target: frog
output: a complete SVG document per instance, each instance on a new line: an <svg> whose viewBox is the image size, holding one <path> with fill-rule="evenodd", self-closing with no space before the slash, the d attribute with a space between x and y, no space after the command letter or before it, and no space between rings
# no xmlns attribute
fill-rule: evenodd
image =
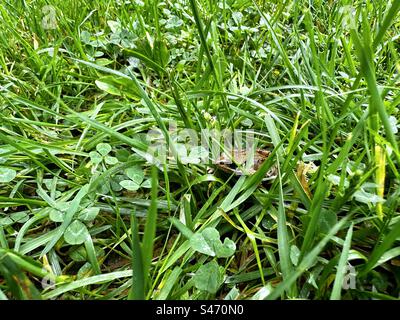
<svg viewBox="0 0 400 320"><path fill-rule="evenodd" d="M261 166L264 162L270 155L271 151L264 149L256 149L252 158L248 150L233 150L231 157L225 153L221 153L223 154L215 160L216 167L227 173L232 173L239 176L242 175L251 175L255 173ZM267 172L262 181L273 180L277 177L277 167L275 163ZM253 160L253 162L249 164L248 161L250 161Z"/></svg>

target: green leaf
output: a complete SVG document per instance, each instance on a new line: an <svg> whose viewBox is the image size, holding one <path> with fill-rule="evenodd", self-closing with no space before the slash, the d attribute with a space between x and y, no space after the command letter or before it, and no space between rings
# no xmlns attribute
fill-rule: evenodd
<svg viewBox="0 0 400 320"><path fill-rule="evenodd" d="M151 166L151 177L152 183L151 194L151 198L150 205L147 212L142 244L143 271L146 276L145 280L145 284L149 286L150 276L150 270L151 262L154 256L154 243L156 235L157 223L157 216L158 212L157 208L158 192L158 168L155 166Z"/></svg>
<svg viewBox="0 0 400 320"><path fill-rule="evenodd" d="M229 292L225 295L224 300L237 300L240 294L240 292L236 287L235 285Z"/></svg>
<svg viewBox="0 0 400 320"><path fill-rule="evenodd" d="M96 251L94 245L93 246L93 241L90 235L88 234L85 241L85 247L87 255L88 260L90 263L93 270L95 274L100 274L101 272L100 268L96 255Z"/></svg>
<svg viewBox="0 0 400 320"><path fill-rule="evenodd" d="M300 255L300 251L298 247L294 245L292 245L290 249L290 258L293 265L296 266L298 265L298 263Z"/></svg>
<svg viewBox="0 0 400 320"><path fill-rule="evenodd" d="M115 176L109 181L110 183L110 185L113 191L121 191L123 189L119 182L124 180L124 176L120 175L116 176Z"/></svg>
<svg viewBox="0 0 400 320"><path fill-rule="evenodd" d="M273 291L273 287L272 287L271 283L267 283L265 286L261 287L261 289L256 292L258 293L254 294L255 295L251 297L251 300L263 300Z"/></svg>
<svg viewBox="0 0 400 320"><path fill-rule="evenodd" d="M163 285L158 296L156 296L155 300L166 300L174 287L179 278L179 277L183 270L178 266L176 266L168 276Z"/></svg>
<svg viewBox="0 0 400 320"><path fill-rule="evenodd" d="M207 239L200 233L196 233L191 237L190 242L191 247L195 250L204 254L210 255L211 256L215 256L216 254L212 243L208 243ZM217 240L220 241L219 238L219 234L217 234Z"/></svg>
<svg viewBox="0 0 400 320"><path fill-rule="evenodd" d="M364 191L366 190L361 189L361 190L356 191L353 196L355 200L362 203L376 205L374 204L386 202L385 201L385 200L377 195Z"/></svg>
<svg viewBox="0 0 400 320"><path fill-rule="evenodd" d="M0 226L5 226L13 224L14 222L11 218L7 216L8 217L5 217L1 219L0 220Z"/></svg>
<svg viewBox="0 0 400 320"><path fill-rule="evenodd" d="M112 95L122 96L123 95L121 91L118 88L111 84L100 80L96 80L95 83L99 89L100 89Z"/></svg>
<svg viewBox="0 0 400 320"><path fill-rule="evenodd" d="M25 212L15 212L10 215L10 217L14 222L18 223L22 223L26 222L29 218L28 214Z"/></svg>
<svg viewBox="0 0 400 320"><path fill-rule="evenodd" d="M187 149L185 145L186 144L181 143L177 143L173 146L175 146L177 154L180 158L186 158L187 156Z"/></svg>
<svg viewBox="0 0 400 320"><path fill-rule="evenodd" d="M67 243L73 245L78 245L84 243L86 239L89 235L89 233L86 226L81 222L79 220L75 220L69 225L64 234L64 238Z"/></svg>
<svg viewBox="0 0 400 320"><path fill-rule="evenodd" d="M64 221L64 217L65 215L62 211L52 208L49 214L49 217L51 221L56 222L62 222Z"/></svg>
<svg viewBox="0 0 400 320"><path fill-rule="evenodd" d="M69 255L72 260L78 262L85 262L87 259L87 254L84 246L81 246L76 249L77 250L72 251Z"/></svg>
<svg viewBox="0 0 400 320"><path fill-rule="evenodd" d="M334 185L339 186L341 181L341 177L336 175L330 174L327 176L327 180L331 182ZM349 187L349 182L346 178L344 181L344 187L347 188Z"/></svg>
<svg viewBox="0 0 400 320"><path fill-rule="evenodd" d="M97 152L95 151L93 151L89 153L89 156L91 160L94 164L98 164L101 163L102 159L101 155Z"/></svg>
<svg viewBox="0 0 400 320"><path fill-rule="evenodd" d="M72 251L69 253L69 257L74 261L79 262L84 262L88 260L87 253L85 247L86 246L81 246L77 247L74 247ZM96 252L96 257L100 258L105 256L105 251L100 247L96 246L95 248Z"/></svg>
<svg viewBox="0 0 400 320"><path fill-rule="evenodd" d="M90 208L86 208L79 213L78 218L79 219L85 221L91 221L95 219L98 214L100 210L100 208L96 207L92 207Z"/></svg>
<svg viewBox="0 0 400 320"><path fill-rule="evenodd" d="M95 81L96 85L102 90L112 95L122 96L126 96L133 99L138 99L138 93L136 88L132 87L132 82L128 79L120 77L110 76L105 76Z"/></svg>
<svg viewBox="0 0 400 320"><path fill-rule="evenodd" d="M219 232L214 228L205 228L201 233L194 234L190 239L190 244L193 249L197 251L211 256L224 257L229 257L233 255L235 251L236 247L235 243L231 240L225 237L224 243L221 242Z"/></svg>
<svg viewBox="0 0 400 320"><path fill-rule="evenodd" d="M91 34L88 31L84 30L83 30L80 35L80 39L83 43L88 44L90 43Z"/></svg>
<svg viewBox="0 0 400 320"><path fill-rule="evenodd" d="M139 166L135 166L128 168L126 171L127 176L134 182L139 185L141 184L144 178L144 174L143 169Z"/></svg>
<svg viewBox="0 0 400 320"><path fill-rule="evenodd" d="M188 239L190 239L193 237L194 233L185 225L178 219L174 217L170 217L169 219L173 225L177 228L182 235Z"/></svg>
<svg viewBox="0 0 400 320"><path fill-rule="evenodd" d="M236 249L236 245L235 244L231 239L227 238L225 238L223 244L223 245L217 247L216 255L217 257L224 258L229 257L233 255Z"/></svg>
<svg viewBox="0 0 400 320"><path fill-rule="evenodd" d="M120 182L120 185L124 188L130 191L136 191L140 188L140 184L138 184L131 180L124 180Z"/></svg>
<svg viewBox="0 0 400 320"><path fill-rule="evenodd" d="M113 63L113 60L108 59L104 58L99 58L98 60L97 58L95 62L97 62L95 63L101 66L106 66Z"/></svg>
<svg viewBox="0 0 400 320"><path fill-rule="evenodd" d="M105 156L105 163L110 165L114 165L118 163L118 159L115 157L109 156Z"/></svg>
<svg viewBox="0 0 400 320"><path fill-rule="evenodd" d="M218 265L214 260L204 265L199 268L194 276L194 283L196 288L200 290L206 291L212 294L216 293L218 289L223 282L223 278L224 274L223 268Z"/></svg>
<svg viewBox="0 0 400 320"><path fill-rule="evenodd" d="M367 263L361 271L359 275L361 277L363 277L376 266L376 264L383 255L388 252L392 245L400 236L400 221L397 221L393 227L383 238L381 242L377 242L369 258Z"/></svg>
<svg viewBox="0 0 400 320"><path fill-rule="evenodd" d="M135 209L131 211L130 220L131 218L131 231L132 229L131 237L131 242L132 258L131 260L132 270L130 273L132 277L132 283L130 291L128 297L129 300L145 300L145 290L146 276L143 269L143 260L142 247L140 242L137 218L135 214Z"/></svg>
<svg viewBox="0 0 400 320"><path fill-rule="evenodd" d="M106 143L100 143L96 146L96 150L103 156L106 156L112 149L110 145Z"/></svg>
<svg viewBox="0 0 400 320"><path fill-rule="evenodd" d="M289 274L288 278L277 286L274 289L266 298L267 300L275 299L281 296L283 292L293 285L298 278L309 268L314 264L318 256L326 245L333 237L343 226L347 222L348 218L347 216L341 220L330 230L328 234L323 237L316 246L309 251L300 262L299 264L291 274Z"/></svg>
<svg viewBox="0 0 400 320"><path fill-rule="evenodd" d="M90 189L90 184L85 184L87 185L82 186L74 198L70 203L69 207L65 214L65 218L61 225L56 229L55 229L50 241L48 241L45 247L41 253L41 258L46 254L54 247L61 237L65 234L66 230L69 226L72 221L75 214L79 209L79 206L84 197L86 197Z"/></svg>
<svg viewBox="0 0 400 320"><path fill-rule="evenodd" d="M6 168L0 168L0 183L7 183L13 180L16 176L16 171L12 169Z"/></svg>
<svg viewBox="0 0 400 320"><path fill-rule="evenodd" d="M119 21L109 20L108 19L107 24L111 30L113 34L114 33L115 33L121 30L121 25Z"/></svg>
<svg viewBox="0 0 400 320"><path fill-rule="evenodd" d="M141 185L142 188L151 188L151 179L146 179Z"/></svg>

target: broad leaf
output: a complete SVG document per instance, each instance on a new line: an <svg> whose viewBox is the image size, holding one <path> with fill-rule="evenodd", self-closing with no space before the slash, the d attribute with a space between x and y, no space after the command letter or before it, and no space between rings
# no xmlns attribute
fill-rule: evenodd
<svg viewBox="0 0 400 320"><path fill-rule="evenodd" d="M202 266L201 265L194 276L194 283L196 288L200 290L206 291L212 294L216 293L219 288L223 282L223 278L224 274L223 268L218 265L216 261L212 261Z"/></svg>
<svg viewBox="0 0 400 320"><path fill-rule="evenodd" d="M101 209L96 207L92 207L90 208L86 208L79 213L78 218L79 219L85 221L91 221L95 219L98 214L100 210Z"/></svg>
<svg viewBox="0 0 400 320"><path fill-rule="evenodd" d="M106 156L112 149L110 145L106 143L100 143L96 146L96 150L103 156Z"/></svg>
<svg viewBox="0 0 400 320"><path fill-rule="evenodd" d="M16 171L12 169L6 168L0 168L0 183L7 183L13 180L16 176Z"/></svg>
<svg viewBox="0 0 400 320"><path fill-rule="evenodd" d="M138 166L134 166L132 167L127 169L126 172L127 176L134 182L139 185L143 182L144 177L144 173L142 168Z"/></svg>
<svg viewBox="0 0 400 320"><path fill-rule="evenodd" d="M63 222L64 220L65 215L62 211L52 208L49 214L49 217L51 221L56 222Z"/></svg>
<svg viewBox="0 0 400 320"><path fill-rule="evenodd" d="M201 233L197 233L192 236L190 240L190 244L193 249L204 254L212 256L216 256L221 258L225 257L229 257L233 255L235 251L236 247L235 243L231 240L225 237L224 243L221 242L219 232L214 228L205 228Z"/></svg>
<svg viewBox="0 0 400 320"><path fill-rule="evenodd" d="M138 184L135 182L131 180L124 180L120 182L120 185L124 188L130 191L136 191L140 188L140 184Z"/></svg>
<svg viewBox="0 0 400 320"><path fill-rule="evenodd" d="M114 165L118 163L118 159L115 157L109 156L105 156L105 163L110 165Z"/></svg>
<svg viewBox="0 0 400 320"><path fill-rule="evenodd" d="M102 159L101 155L97 152L95 151L93 151L89 153L89 156L91 160L94 164L98 164L101 163Z"/></svg>
<svg viewBox="0 0 400 320"><path fill-rule="evenodd" d="M154 44L154 56L156 59L157 63L163 67L164 67L169 63L170 59L170 55L167 47L165 41L157 40L156 40Z"/></svg>
<svg viewBox="0 0 400 320"><path fill-rule="evenodd" d="M112 84L100 80L96 80L95 83L99 89L100 89L112 95L122 96L123 94L117 87Z"/></svg>
<svg viewBox="0 0 400 320"><path fill-rule="evenodd" d="M362 203L375 205L378 203L382 203L386 201L381 197L378 196L378 195L367 192L365 190L361 189L361 190L356 191L353 196L355 200Z"/></svg>
<svg viewBox="0 0 400 320"><path fill-rule="evenodd" d="M29 218L28 214L25 212L17 212L10 214L10 217L13 221L18 223L22 223L26 222Z"/></svg>
<svg viewBox="0 0 400 320"><path fill-rule="evenodd" d="M142 188L151 188L151 179L146 179L141 185Z"/></svg>
<svg viewBox="0 0 400 320"><path fill-rule="evenodd" d="M73 245L83 244L87 237L89 237L89 233L86 226L81 222L79 220L75 220L68 226L64 234L64 238L67 243Z"/></svg>
<svg viewBox="0 0 400 320"><path fill-rule="evenodd" d="M291 261L295 267L296 265L297 267L299 260L300 255L300 251L299 249L296 245L292 245L290 249L290 257Z"/></svg>

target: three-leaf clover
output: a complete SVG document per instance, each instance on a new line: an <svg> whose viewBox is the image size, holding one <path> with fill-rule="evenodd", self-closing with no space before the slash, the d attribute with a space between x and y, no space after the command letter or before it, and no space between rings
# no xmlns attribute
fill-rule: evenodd
<svg viewBox="0 0 400 320"><path fill-rule="evenodd" d="M87 227L84 222L89 222L94 220L100 211L100 207L88 207L82 209L75 214L74 219L71 224L67 227L64 233L64 238L67 243L71 245L78 245L83 243L90 236ZM66 216L66 212L70 206L70 202L62 202L57 204L56 208L51 208L49 215L50 220L56 222L64 222Z"/></svg>
<svg viewBox="0 0 400 320"><path fill-rule="evenodd" d="M91 161L95 164L99 164L104 160L105 163L111 165L118 163L118 159L115 157L107 155L111 152L112 149L110 145L106 143L99 143L96 147L97 152L95 151L90 152L89 154Z"/></svg>
<svg viewBox="0 0 400 320"><path fill-rule="evenodd" d="M89 231L83 221L91 221L95 219L99 212L101 208L92 207L86 208L82 210L78 213L78 217L68 226L64 233L64 238L67 243L72 245L81 244L85 242L88 237L90 237Z"/></svg>
<svg viewBox="0 0 400 320"><path fill-rule="evenodd" d="M65 241L69 244L73 245L77 245L81 244L86 241L87 238L90 237L89 231L83 221L91 221L95 219L101 209L97 207L89 207L80 211L76 219L69 225L65 231L64 236Z"/></svg>
<svg viewBox="0 0 400 320"><path fill-rule="evenodd" d="M220 238L219 232L214 228L210 227L203 230L202 232L193 234L193 235L190 239L190 244L193 249L204 254L215 257L224 258L232 256L236 250L236 246L234 242L228 238L225 238L223 244Z"/></svg>
<svg viewBox="0 0 400 320"><path fill-rule="evenodd" d="M130 191L137 191L140 187L149 188L151 187L151 181L148 179L144 181L144 173L143 169L139 166L135 166L128 168L125 172L129 179L130 180L124 180L120 182L120 185L124 188Z"/></svg>

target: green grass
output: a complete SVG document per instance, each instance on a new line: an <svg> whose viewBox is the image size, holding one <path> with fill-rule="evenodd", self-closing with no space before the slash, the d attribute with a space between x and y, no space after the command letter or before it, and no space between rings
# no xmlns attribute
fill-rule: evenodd
<svg viewBox="0 0 400 320"><path fill-rule="evenodd" d="M201 1L113 1L109 0L83 1L3 1L0 6L0 168L0 299L309 299L398 299L400 295L400 223L399 206L400 156L398 131L400 95L400 1L294 1ZM178 147L172 125L178 130L191 129L199 141L204 130L252 130L257 147L272 152L255 174L238 176L221 171L214 163L188 163ZM153 161L146 138L151 129L172 149L167 162ZM274 165L278 176L268 182L262 180ZM208 139L208 144L222 146L222 142Z"/></svg>

